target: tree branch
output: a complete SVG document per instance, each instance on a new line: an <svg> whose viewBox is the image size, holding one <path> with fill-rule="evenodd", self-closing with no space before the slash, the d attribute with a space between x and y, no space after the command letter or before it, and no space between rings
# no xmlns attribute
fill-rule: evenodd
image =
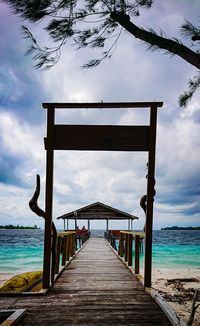
<svg viewBox="0 0 200 326"><path fill-rule="evenodd" d="M165 50L173 54L177 55L192 65L200 69L200 54L194 52L182 44L179 43L173 40L165 38L149 31L140 28L131 22L129 16L122 12L111 12L110 18L111 16L111 18L122 26L136 38L138 38L143 41L148 43L152 46Z"/></svg>
<svg viewBox="0 0 200 326"><path fill-rule="evenodd" d="M198 308L199 304L195 306L195 305L197 298L198 290L196 290L193 298L192 304L191 311L189 319L187 323L187 326L192 326L193 323L196 310Z"/></svg>

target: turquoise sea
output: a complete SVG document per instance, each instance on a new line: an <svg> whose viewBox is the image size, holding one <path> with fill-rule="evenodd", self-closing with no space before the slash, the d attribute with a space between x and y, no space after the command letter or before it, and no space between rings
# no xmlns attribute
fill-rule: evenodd
<svg viewBox="0 0 200 326"><path fill-rule="evenodd" d="M161 269L200 269L200 231L182 231L161 230L153 232L153 267ZM18 273L26 271L41 270L42 268L43 254L43 230L0 230L0 273ZM104 230L92 230L92 235L96 235L100 236L103 235ZM144 254L141 254L141 268L142 266L143 258Z"/></svg>

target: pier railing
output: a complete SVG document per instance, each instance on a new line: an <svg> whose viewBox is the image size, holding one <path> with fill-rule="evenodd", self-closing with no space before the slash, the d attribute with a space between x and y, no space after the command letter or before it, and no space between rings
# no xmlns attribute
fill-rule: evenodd
<svg viewBox="0 0 200 326"><path fill-rule="evenodd" d="M80 249L85 242L87 241L88 237L84 237L79 234L76 233L76 231L64 231L66 232L61 232L57 233L56 242L52 241L52 272L51 270L52 275L51 280L53 285L57 277L57 276L62 270L66 263L70 261L71 258L75 255L76 251Z"/></svg>
<svg viewBox="0 0 200 326"><path fill-rule="evenodd" d="M49 288L50 284L53 285L58 275L59 275L68 260L69 261L75 254L76 250L78 250L89 237L91 233L87 230L79 230L78 234L76 230L72 230L57 233L56 226L52 220L49 230L48 238L50 238L50 242L44 241L45 244L44 249L43 274L43 288ZM38 206L38 200L40 193L40 177L38 174L36 177L36 188L34 194L29 202L29 206L31 210L37 215L44 218L46 220L47 216L46 212ZM49 259L47 265L47 258ZM48 286L45 285L48 284Z"/></svg>
<svg viewBox="0 0 200 326"><path fill-rule="evenodd" d="M54 272L54 274L58 274L60 270L60 267L65 266L67 260L68 262L72 256L75 254L75 231L70 231L66 232L62 232L57 234L57 240L56 238L55 248L52 247L52 253L54 250L55 254L54 264L52 264L52 269Z"/></svg>
<svg viewBox="0 0 200 326"><path fill-rule="evenodd" d="M138 232L120 231L116 230L114 231L110 231L105 233L105 237L109 242L113 248L117 251L119 256L124 259L128 266L133 266L135 271L135 274L140 274L140 254L143 253L143 243L144 235L146 235L142 232ZM116 240L119 240L118 251L117 249L117 245ZM133 252L134 254L134 263L133 260Z"/></svg>

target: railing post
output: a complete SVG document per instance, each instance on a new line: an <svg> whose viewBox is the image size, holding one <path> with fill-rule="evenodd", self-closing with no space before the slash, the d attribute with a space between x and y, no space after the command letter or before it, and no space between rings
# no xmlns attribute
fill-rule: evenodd
<svg viewBox="0 0 200 326"><path fill-rule="evenodd" d="M67 245L67 236L65 235L63 236L62 247L62 266L65 266L66 259Z"/></svg>
<svg viewBox="0 0 200 326"><path fill-rule="evenodd" d="M66 261L69 261L70 255L70 236L71 235L67 234L67 238L66 247L67 248L66 251Z"/></svg>
<svg viewBox="0 0 200 326"><path fill-rule="evenodd" d="M75 244L75 234L72 234L72 256L74 256L76 251Z"/></svg>
<svg viewBox="0 0 200 326"><path fill-rule="evenodd" d="M121 257L123 257L124 249L123 237L123 233L120 233L119 246L118 255Z"/></svg>
<svg viewBox="0 0 200 326"><path fill-rule="evenodd" d="M140 250L140 237L139 235L135 235L135 274L139 274L140 266L139 262Z"/></svg>
<svg viewBox="0 0 200 326"><path fill-rule="evenodd" d="M128 235L126 232L125 237L125 247L124 260L127 261L128 259Z"/></svg>
<svg viewBox="0 0 200 326"><path fill-rule="evenodd" d="M57 236L57 243L56 258L55 273L56 274L60 273L59 272L60 261L61 245L61 240L62 240L61 236Z"/></svg>
<svg viewBox="0 0 200 326"><path fill-rule="evenodd" d="M132 266L132 234L128 234L128 266Z"/></svg>

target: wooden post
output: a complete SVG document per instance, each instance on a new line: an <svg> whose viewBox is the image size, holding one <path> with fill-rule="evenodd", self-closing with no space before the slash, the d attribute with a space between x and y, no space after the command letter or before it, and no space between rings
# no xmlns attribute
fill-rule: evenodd
<svg viewBox="0 0 200 326"><path fill-rule="evenodd" d="M67 237L66 250L66 261L69 261L70 255L70 236L68 233Z"/></svg>
<svg viewBox="0 0 200 326"><path fill-rule="evenodd" d="M132 266L132 238L133 240L132 234L128 234L128 266Z"/></svg>
<svg viewBox="0 0 200 326"><path fill-rule="evenodd" d="M88 218L88 231L90 231L90 220Z"/></svg>
<svg viewBox="0 0 200 326"><path fill-rule="evenodd" d="M133 220L131 218L131 232L133 228Z"/></svg>
<svg viewBox="0 0 200 326"><path fill-rule="evenodd" d="M59 272L60 261L61 245L62 244L61 240L62 240L61 236L58 236L57 239L57 248L56 261L55 270L55 274L58 274Z"/></svg>
<svg viewBox="0 0 200 326"><path fill-rule="evenodd" d="M108 231L109 227L109 220L107 218L106 223L106 231Z"/></svg>
<svg viewBox="0 0 200 326"><path fill-rule="evenodd" d="M63 235L62 248L62 266L65 266L66 259L67 253L67 235L65 235L64 237Z"/></svg>
<svg viewBox="0 0 200 326"><path fill-rule="evenodd" d="M72 241L72 256L76 255L75 254L76 249L75 246L75 234L73 234L71 235Z"/></svg>
<svg viewBox="0 0 200 326"><path fill-rule="evenodd" d="M151 287L152 262L152 236L153 214L153 203L155 179L155 159L156 137L156 133L157 111L157 106L153 105L152 104L150 112L150 120L149 143L148 167L147 192L147 199L146 216L146 220L145 243L145 251L144 274L144 287Z"/></svg>
<svg viewBox="0 0 200 326"><path fill-rule="evenodd" d="M139 262L140 248L140 237L139 235L135 235L135 274L139 274L140 268Z"/></svg>
<svg viewBox="0 0 200 326"><path fill-rule="evenodd" d="M71 258L73 249L72 246L73 246L72 241L72 234L70 234L68 235L69 241L69 248L68 246L69 250L69 258Z"/></svg>
<svg viewBox="0 0 200 326"><path fill-rule="evenodd" d="M124 234L120 233L119 243L119 247L118 254L120 257L123 257L123 235Z"/></svg>
<svg viewBox="0 0 200 326"><path fill-rule="evenodd" d="M119 246L119 253L120 257L123 257L124 253L124 234L122 233L120 233Z"/></svg>
<svg viewBox="0 0 200 326"><path fill-rule="evenodd" d="M63 219L64 223L64 232L66 228L65 223L65 219Z"/></svg>
<svg viewBox="0 0 200 326"><path fill-rule="evenodd" d="M128 235L126 232L125 237L125 245L124 260L127 261L128 259Z"/></svg>
<svg viewBox="0 0 200 326"><path fill-rule="evenodd" d="M45 213L46 211L45 220L44 243L44 248L43 271L43 288L47 290L50 286L50 281L51 259L51 243L52 221L53 199L53 172L54 152L53 148L54 138L54 128L55 110L53 106L50 106L47 111L47 139L46 162L46 183L45 206Z"/></svg>
<svg viewBox="0 0 200 326"><path fill-rule="evenodd" d="M67 218L67 230L69 230L69 220Z"/></svg>

